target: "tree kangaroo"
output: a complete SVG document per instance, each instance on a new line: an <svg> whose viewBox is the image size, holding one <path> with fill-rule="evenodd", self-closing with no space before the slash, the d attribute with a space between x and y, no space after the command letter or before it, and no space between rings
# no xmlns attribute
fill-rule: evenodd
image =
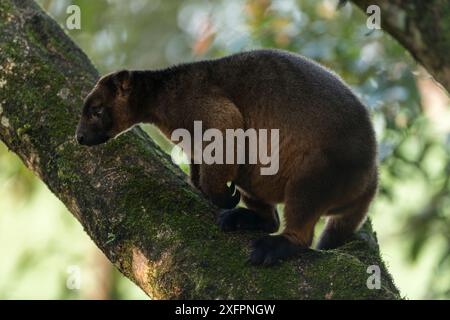
<svg viewBox="0 0 450 320"><path fill-rule="evenodd" d="M123 70L102 77L86 98L76 136L78 143L89 146L100 144L139 123L154 123L168 138L177 129L181 128L193 133L195 121L201 121L203 130L216 129L225 134L226 129L279 129L279 143L275 151L279 154L279 171L273 175L261 175L261 163L196 163L192 161L190 174L192 183L219 208L218 223L223 231L258 229L273 233L279 226L276 204L284 203L286 228L278 235L267 235L254 242L249 260L253 264L271 265L295 255L311 245L315 226L321 216L327 216L325 229L318 242L318 249L334 248L344 243L364 220L370 203L377 190L376 142L373 128L366 108L338 76L307 58L279 50L258 50L231 55L218 59L183 64L160 70L136 71ZM246 207L236 207L241 198Z"/></svg>

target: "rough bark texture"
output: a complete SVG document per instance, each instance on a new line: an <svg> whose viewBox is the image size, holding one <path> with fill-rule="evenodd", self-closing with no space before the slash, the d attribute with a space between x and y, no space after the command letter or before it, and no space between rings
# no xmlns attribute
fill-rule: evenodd
<svg viewBox="0 0 450 320"><path fill-rule="evenodd" d="M450 93L450 4L448 0L365 0L353 0L353 2L365 12L370 5L378 5L381 10L381 27L401 43L412 55L417 61L421 63L436 80Z"/></svg>
<svg viewBox="0 0 450 320"><path fill-rule="evenodd" d="M69 39L56 23L30 0L1 0L0 8L0 139L21 158L27 167L37 174L76 217L96 244L123 274L140 286L150 297L157 299L196 298L214 299L218 298L331 299L364 299L368 298L391 299L401 298L381 259L375 236L368 221L359 234L359 238L336 250L324 252L310 250L297 259L272 268L252 267L246 264L250 241L258 237L258 233L221 233L215 223L212 212L216 209L186 183L186 177L141 129L135 129L102 146L87 148L75 145L73 137L83 98L92 87L98 77L97 72L83 52ZM381 269L381 289L367 289L368 265L378 265Z"/></svg>

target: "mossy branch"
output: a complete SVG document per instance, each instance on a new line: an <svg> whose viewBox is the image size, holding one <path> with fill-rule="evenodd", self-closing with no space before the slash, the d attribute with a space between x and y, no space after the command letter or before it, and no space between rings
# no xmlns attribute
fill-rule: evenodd
<svg viewBox="0 0 450 320"><path fill-rule="evenodd" d="M433 77L450 93L450 5L448 0L431 0L427 1L419 0L352 0L358 7L365 12L370 5L376 5L380 7L381 21L381 27L386 31L404 46L418 62L422 64Z"/></svg>
<svg viewBox="0 0 450 320"><path fill-rule="evenodd" d="M105 145L91 148L80 147L74 143L73 137L83 98L93 86L99 75L83 52L72 42L55 22L30 0L2 0L0 6L0 139L21 158L27 167L38 175L79 221L96 244L119 270L155 299L198 298L212 299L221 298L271 298L275 299L330 298L362 299L366 298L395 299L400 297L380 257L379 249L368 222L360 233L360 239L349 243L338 250L323 252L310 250L295 261L287 262L272 268L251 267L245 263L250 241L259 235L241 233L225 234L219 231L212 214L215 208L187 183L184 175L141 129L136 129ZM368 265L378 265L381 269L381 289L367 288Z"/></svg>

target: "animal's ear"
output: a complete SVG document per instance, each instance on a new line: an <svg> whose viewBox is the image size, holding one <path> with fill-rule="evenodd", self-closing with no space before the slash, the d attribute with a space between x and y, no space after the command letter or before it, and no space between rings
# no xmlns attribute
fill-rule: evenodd
<svg viewBox="0 0 450 320"><path fill-rule="evenodd" d="M117 73L113 75L113 80L114 84L120 95L125 96L129 95L129 94L131 90L131 72L127 70L122 70L117 72Z"/></svg>

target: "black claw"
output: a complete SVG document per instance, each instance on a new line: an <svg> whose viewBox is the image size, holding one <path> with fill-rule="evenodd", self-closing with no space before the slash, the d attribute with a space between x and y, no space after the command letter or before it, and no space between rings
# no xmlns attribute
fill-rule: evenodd
<svg viewBox="0 0 450 320"><path fill-rule="evenodd" d="M238 190L233 182L232 181L228 189L227 196L227 200L223 207L225 209L232 209L236 207L240 201L240 197L241 197L239 190Z"/></svg>
<svg viewBox="0 0 450 320"><path fill-rule="evenodd" d="M214 204L220 208L225 209L231 209L235 208L240 201L240 193L236 188L235 184L231 182L231 185L227 188L225 192L220 194L210 194L208 195L213 204Z"/></svg>
<svg viewBox="0 0 450 320"><path fill-rule="evenodd" d="M252 249L249 260L251 264L256 265L272 266L278 263L282 260L297 256L302 251L301 247L290 242L287 238L282 235L278 235L276 236L265 236L255 241L252 245Z"/></svg>
<svg viewBox="0 0 450 320"><path fill-rule="evenodd" d="M234 182L231 181L229 188L229 191L231 195L235 195L234 194L237 190L236 191L236 187L234 183Z"/></svg>

